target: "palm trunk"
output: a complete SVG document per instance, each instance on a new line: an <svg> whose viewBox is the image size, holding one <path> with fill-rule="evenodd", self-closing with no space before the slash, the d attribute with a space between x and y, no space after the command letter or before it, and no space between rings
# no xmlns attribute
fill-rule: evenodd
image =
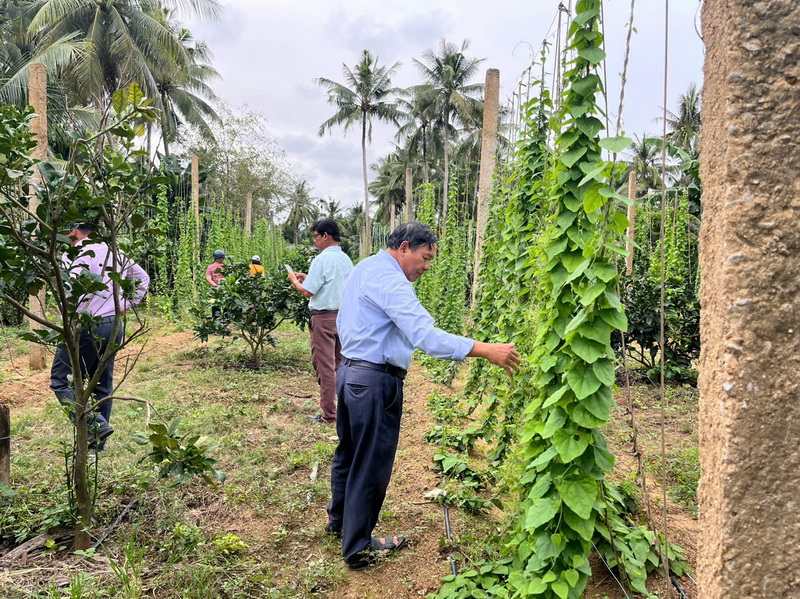
<svg viewBox="0 0 800 599"><path fill-rule="evenodd" d="M423 126L423 169L424 181L426 184L430 182L429 179L428 156L427 147L427 132L426 127Z"/></svg>
<svg viewBox="0 0 800 599"><path fill-rule="evenodd" d="M167 137L167 128L165 120L172 117L168 114L167 107L167 102L166 93L162 90L161 97L162 95L162 123L161 121L162 129L162 136L164 147L164 155L165 157L170 155L169 149L169 145Z"/></svg>
<svg viewBox="0 0 800 599"><path fill-rule="evenodd" d="M372 236L371 225L371 221L369 211L368 186L367 171L366 148L366 130L367 128L366 113L362 112L362 165L364 189L364 198L365 228L366 232L365 237L365 242L361 249L361 257L365 257L371 253L371 240Z"/></svg>
<svg viewBox="0 0 800 599"><path fill-rule="evenodd" d="M449 111L445 110L444 129L444 163L443 204L442 219L443 227L447 222L448 209L449 169L449 134L448 130L449 120Z"/></svg>
<svg viewBox="0 0 800 599"><path fill-rule="evenodd" d="M407 166L405 176L406 211L406 222L414 221L413 196L413 188L412 169Z"/></svg>

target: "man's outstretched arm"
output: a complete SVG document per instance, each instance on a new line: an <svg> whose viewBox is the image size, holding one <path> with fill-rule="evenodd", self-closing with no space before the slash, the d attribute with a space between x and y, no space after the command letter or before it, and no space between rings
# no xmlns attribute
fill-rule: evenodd
<svg viewBox="0 0 800 599"><path fill-rule="evenodd" d="M521 359L519 353L514 349L515 343L490 343L475 341L472 350L468 353L468 357L478 357L488 359L491 363L503 368L511 377L515 372L519 372Z"/></svg>

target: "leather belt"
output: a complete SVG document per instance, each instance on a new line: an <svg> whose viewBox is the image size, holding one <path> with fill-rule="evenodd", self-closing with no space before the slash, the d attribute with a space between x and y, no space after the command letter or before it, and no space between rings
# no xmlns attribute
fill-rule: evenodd
<svg viewBox="0 0 800 599"><path fill-rule="evenodd" d="M316 315L323 314L327 313L338 312L338 310L310 310L310 314L311 316Z"/></svg>
<svg viewBox="0 0 800 599"><path fill-rule="evenodd" d="M404 379L408 371L397 366L389 364L379 364L364 360L360 360L345 358L343 362L346 366L363 367L387 373L400 379Z"/></svg>

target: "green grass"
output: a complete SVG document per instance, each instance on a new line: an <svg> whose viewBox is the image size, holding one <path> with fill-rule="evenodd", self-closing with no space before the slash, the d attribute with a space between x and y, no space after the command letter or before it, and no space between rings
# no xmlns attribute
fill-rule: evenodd
<svg viewBox="0 0 800 599"><path fill-rule="evenodd" d="M697 499L697 493L700 475L699 448L695 445L687 445L667 453L666 459L668 479L670 483L668 489L672 499L688 508L696 516L698 506Z"/></svg>
<svg viewBox="0 0 800 599"><path fill-rule="evenodd" d="M276 331L277 347L267 349L263 366L257 371L248 370L245 345L217 340L198 346L154 349L163 337L181 329L179 324L154 317L146 351L118 394L146 400L151 403L150 421L168 423L175 417L181 418L180 432L204 435L217 447L211 455L229 476L225 486L210 487L196 479L176 487L173 480L156 481L151 463L140 461L148 449L131 442L133 434L146 432L146 407L140 403L115 401L112 417L115 432L99 461L97 476L98 500L95 514L98 530L112 521L132 498L140 500L124 522L104 544L99 553L111 561L111 571L99 575L65 571L69 584L59 587L33 575L18 579L2 595L13 599L34 597L129 598L152 596L166 599L271 597L290 598L326 594L340 579L339 548L309 522L309 514L322 515L329 484L326 476L335 446L332 428L309 423L304 414L317 406L317 384L311 369L307 333L287 324ZM64 452L72 444L72 428L55 399L44 404L15 406L12 422L12 489L0 493L0 543L17 544L56 524L70 525L72 516L65 485ZM68 549L52 548L50 559L75 562ZM309 546L322 545L325 557L306 560ZM240 521L239 513L246 514L247 527L230 531L231 524ZM318 462L320 476L313 486L308 476L313 465ZM1 330L0 345L12 342L10 332ZM20 355L26 344L13 343L14 356ZM0 367L8 365L8 352L0 355Z"/></svg>

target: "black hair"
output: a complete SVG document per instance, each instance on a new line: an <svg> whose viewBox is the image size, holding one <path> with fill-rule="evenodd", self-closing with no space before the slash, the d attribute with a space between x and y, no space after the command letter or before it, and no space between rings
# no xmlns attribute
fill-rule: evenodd
<svg viewBox="0 0 800 599"><path fill-rule="evenodd" d="M402 224L395 229L388 238L387 245L388 249L398 249L405 240L407 243L412 251L421 246L434 247L439 241L433 230L427 225L418 221L411 221Z"/></svg>
<svg viewBox="0 0 800 599"><path fill-rule="evenodd" d="M322 235L326 233L337 242L341 241L339 226L334 219L325 217L321 219L314 224L311 231Z"/></svg>
<svg viewBox="0 0 800 599"><path fill-rule="evenodd" d="M93 223L80 223L74 228L79 231L85 235L89 235L97 230L97 225Z"/></svg>

